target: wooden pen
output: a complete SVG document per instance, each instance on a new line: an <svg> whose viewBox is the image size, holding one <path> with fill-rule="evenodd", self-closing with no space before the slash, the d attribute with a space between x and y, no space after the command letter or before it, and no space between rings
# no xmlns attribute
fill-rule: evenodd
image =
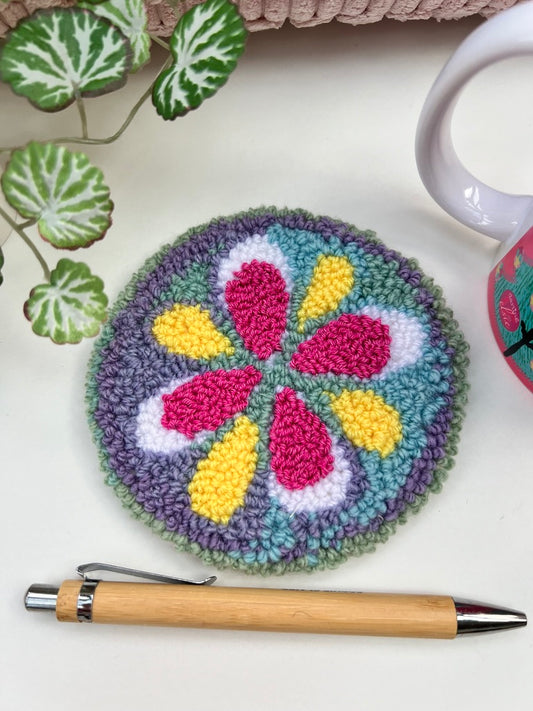
<svg viewBox="0 0 533 711"><path fill-rule="evenodd" d="M58 621L268 631L451 639L460 634L508 629L527 625L526 614L513 610L479 603L457 600L449 596L341 592L253 588L211 587L214 577L196 583L104 564L88 564L77 569L84 576L84 580L67 580L58 587L37 584L30 587L24 600L28 610L55 610ZM112 570L118 573L145 577L161 582L112 582L90 579L86 574L97 569Z"/></svg>

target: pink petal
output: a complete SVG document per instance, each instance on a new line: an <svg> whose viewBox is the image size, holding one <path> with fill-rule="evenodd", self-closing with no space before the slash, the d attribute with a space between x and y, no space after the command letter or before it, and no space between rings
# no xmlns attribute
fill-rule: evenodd
<svg viewBox="0 0 533 711"><path fill-rule="evenodd" d="M261 381L262 374L251 365L243 369L236 369L229 371L220 370L204 373L179 386L170 394L164 394L162 397L164 408L161 424L168 430L176 430L192 439L198 433L204 430L214 431L229 418L245 409L251 390Z"/></svg>
<svg viewBox="0 0 533 711"><path fill-rule="evenodd" d="M378 319L374 319L364 315L344 314L340 318L321 327L310 340L300 344L291 361L291 367L304 372L313 374L330 373L338 375L354 375L360 378L366 378L378 373L383 369L390 357L390 348L391 340L388 326Z"/></svg>
<svg viewBox="0 0 533 711"><path fill-rule="evenodd" d="M274 417L270 432L270 441L269 448L272 455L271 466L279 483L289 490L298 490L314 484L324 478L333 470L334 460L331 451L332 443L325 426L317 416L309 410L292 389L287 387L275 396Z"/></svg>
<svg viewBox="0 0 533 711"><path fill-rule="evenodd" d="M270 263L254 260L250 263L243 264L240 270L235 273L235 278L226 284L225 297L237 331L242 338L247 349L253 352L261 359L266 359L275 351L280 350L281 339L286 327L286 315L289 298L285 282L279 270Z"/></svg>

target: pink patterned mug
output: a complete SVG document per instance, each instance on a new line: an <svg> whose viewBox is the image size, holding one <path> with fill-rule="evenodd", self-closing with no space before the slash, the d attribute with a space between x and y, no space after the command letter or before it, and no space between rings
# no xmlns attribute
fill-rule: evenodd
<svg viewBox="0 0 533 711"><path fill-rule="evenodd" d="M463 87L481 69L504 58L533 54L533 1L516 6L493 17L473 32L459 47L438 76L427 98L420 117L416 141L416 159L421 177L430 194L447 212L466 225L502 242L496 261L489 275L488 300L490 322L498 344L508 364L525 385L533 392L533 196L511 195L493 189L472 176L461 163L454 149L451 136L451 122L454 109Z"/></svg>

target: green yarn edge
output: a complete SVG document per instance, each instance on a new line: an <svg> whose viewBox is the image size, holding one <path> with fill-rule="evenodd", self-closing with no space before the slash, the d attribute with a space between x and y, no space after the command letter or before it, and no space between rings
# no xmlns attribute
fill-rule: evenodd
<svg viewBox="0 0 533 711"><path fill-rule="evenodd" d="M270 214L280 218L297 215L316 222L326 219L376 244L385 246L372 230L362 231L348 223L328 217L314 215L303 209L279 209L272 207L262 207L217 218L190 229L170 244L165 245L134 274L109 311L109 318L97 340L88 363L85 400L91 434L97 448L101 468L106 475L105 480L131 515L148 526L163 539L169 541L180 551L196 554L205 564L222 569L230 568L250 574L279 575L289 572L311 572L335 568L352 557L375 551L378 544L385 543L396 531L398 524L404 524L426 504L430 494L438 493L453 466L464 416L469 386L466 380L469 347L450 308L446 305L441 289L432 278L424 275L416 259L407 258L409 267L422 273L421 286L429 291L435 298L433 306L440 321L443 334L455 351L453 363L455 394L452 410L453 415L443 457L434 470L432 480L424 493L416 496L395 521L383 523L378 531L343 540L340 550L320 549L314 554L318 561L310 567L305 556L289 562L247 564L242 560L236 560L222 552L207 550L172 531L167 531L164 523L145 511L132 494L111 469L108 455L102 443L103 434L94 417L98 399L96 376L103 360L101 352L114 337L113 319L135 295L137 283L161 263L169 251L205 231L207 227L247 217L259 217ZM392 250L402 258L402 253Z"/></svg>

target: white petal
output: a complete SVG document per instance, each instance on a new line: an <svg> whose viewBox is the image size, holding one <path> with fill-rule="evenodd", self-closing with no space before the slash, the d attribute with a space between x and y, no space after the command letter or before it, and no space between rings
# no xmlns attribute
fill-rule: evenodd
<svg viewBox="0 0 533 711"><path fill-rule="evenodd" d="M234 278L236 272L240 271L243 264L251 263L254 259L260 262L266 262L276 266L285 281L288 292L292 289L292 279L290 269L285 256L277 245L271 244L266 236L256 234L248 238L231 249L227 257L220 262L217 284L222 293L222 298L224 298L226 284Z"/></svg>
<svg viewBox="0 0 533 711"><path fill-rule="evenodd" d="M137 417L136 430L137 445L146 451L165 454L181 451L191 446L191 444L203 441L207 437L208 431L198 433L194 439L190 439L179 431L166 429L161 423L161 419L164 413L162 394L171 393L180 385L191 380L195 375L171 381L168 385L158 391L155 395L148 398L140 404Z"/></svg>
<svg viewBox="0 0 533 711"><path fill-rule="evenodd" d="M359 312L374 319L378 319L388 326L391 338L390 358L386 365L375 378L382 378L404 367L415 364L421 356L425 339L425 333L422 325L416 317L408 316L397 309L385 309L372 305L361 308Z"/></svg>
<svg viewBox="0 0 533 711"><path fill-rule="evenodd" d="M270 471L268 484L270 496L279 501L282 507L291 513L320 511L333 508L344 500L352 472L349 462L345 458L343 452L337 440L332 439L332 452L334 459L334 469L328 476L313 485L297 490L289 490L279 483L274 472Z"/></svg>

